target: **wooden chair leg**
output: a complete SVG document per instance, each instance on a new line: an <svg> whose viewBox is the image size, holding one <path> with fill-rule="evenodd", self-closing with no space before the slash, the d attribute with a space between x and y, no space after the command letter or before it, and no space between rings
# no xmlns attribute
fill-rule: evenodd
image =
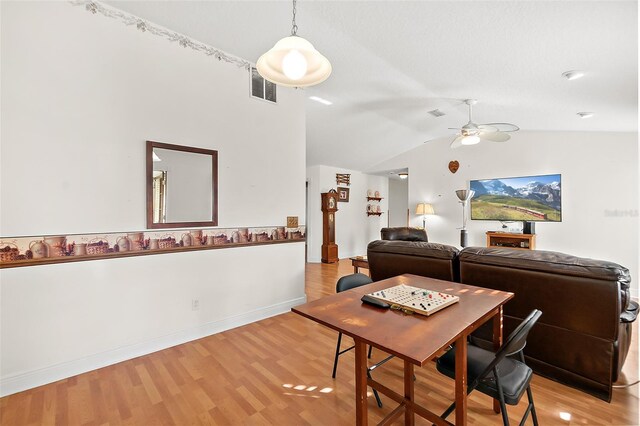
<svg viewBox="0 0 640 426"><path fill-rule="evenodd" d="M371 359L372 354L372 350L373 348L370 344L368 354L368 358Z"/></svg>

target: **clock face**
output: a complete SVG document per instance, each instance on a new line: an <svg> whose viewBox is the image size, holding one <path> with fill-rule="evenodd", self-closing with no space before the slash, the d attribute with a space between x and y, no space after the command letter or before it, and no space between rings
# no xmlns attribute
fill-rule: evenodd
<svg viewBox="0 0 640 426"><path fill-rule="evenodd" d="M329 197L328 202L328 207L332 209L333 208L335 208L335 198L333 197Z"/></svg>

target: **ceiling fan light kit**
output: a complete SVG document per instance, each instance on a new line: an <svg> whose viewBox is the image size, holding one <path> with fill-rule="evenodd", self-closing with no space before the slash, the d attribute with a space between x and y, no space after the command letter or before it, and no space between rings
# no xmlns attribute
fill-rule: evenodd
<svg viewBox="0 0 640 426"><path fill-rule="evenodd" d="M519 127L510 123L498 123L476 124L472 119L472 106L476 104L478 100L468 99L463 102L469 106L469 122L460 128L452 128L452 130L459 130L460 132L451 143L451 148L458 148L462 146L475 145L482 141L505 142L509 140L511 136L506 133L511 132L518 131Z"/></svg>
<svg viewBox="0 0 640 426"><path fill-rule="evenodd" d="M474 145L479 143L480 141L480 137L476 135L467 135L462 138L460 142L463 145Z"/></svg>
<svg viewBox="0 0 640 426"><path fill-rule="evenodd" d="M271 49L261 56L256 63L256 67L260 75L267 80L282 86L293 87L306 87L318 84L326 80L330 75L332 71L331 65L327 58L317 51L309 41L297 35L297 26L295 21L296 13L296 0L293 0L293 14L291 35L280 40Z"/></svg>

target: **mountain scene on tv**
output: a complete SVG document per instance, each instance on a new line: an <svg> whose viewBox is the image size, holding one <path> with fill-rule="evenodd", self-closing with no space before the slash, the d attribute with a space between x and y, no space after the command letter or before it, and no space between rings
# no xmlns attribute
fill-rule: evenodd
<svg viewBox="0 0 640 426"><path fill-rule="evenodd" d="M470 187L475 193L471 201L471 219L478 220L523 221L548 221L557 222L561 221L561 174L498 179L482 180L474 180L470 181Z"/></svg>

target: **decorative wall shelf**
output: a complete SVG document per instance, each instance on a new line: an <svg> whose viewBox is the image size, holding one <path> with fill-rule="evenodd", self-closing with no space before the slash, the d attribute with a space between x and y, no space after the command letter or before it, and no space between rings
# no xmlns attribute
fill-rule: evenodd
<svg viewBox="0 0 640 426"><path fill-rule="evenodd" d="M379 216L383 214L383 212L367 212L367 215L369 216L376 215L374 216Z"/></svg>
<svg viewBox="0 0 640 426"><path fill-rule="evenodd" d="M203 250L220 249L261 245L290 243L305 241L306 230L304 226L295 228L273 227L209 229L187 229L156 231L126 232L103 234L81 234L61 236L0 237L0 269L41 265L117 258Z"/></svg>
<svg viewBox="0 0 640 426"><path fill-rule="evenodd" d="M370 201L378 201L378 202L382 200L384 198L380 197L371 197L367 196L367 200Z"/></svg>

